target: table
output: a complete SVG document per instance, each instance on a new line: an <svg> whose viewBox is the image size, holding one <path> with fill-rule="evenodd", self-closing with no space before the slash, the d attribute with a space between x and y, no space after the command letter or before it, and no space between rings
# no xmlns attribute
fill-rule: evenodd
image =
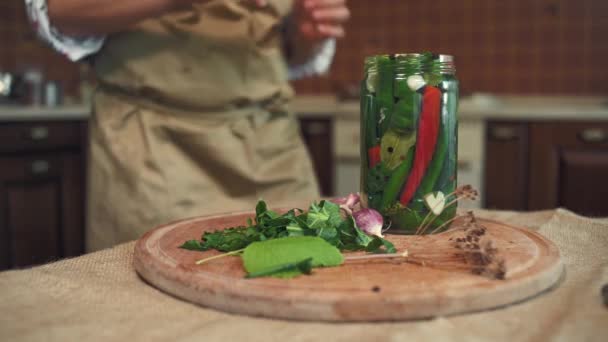
<svg viewBox="0 0 608 342"><path fill-rule="evenodd" d="M477 210L477 216L502 221L536 230L554 242L560 249L566 269L564 279L554 288L530 300L498 309L470 314L407 322L333 324L329 323L285 321L233 315L199 307L172 297L148 285L137 276L131 265L134 241L110 249L29 269L0 272L0 341L66 341L70 340L161 341L314 341L323 340L340 341L417 340L543 341L550 340L573 341L608 341L608 307L603 304L601 289L608 281L608 219L593 219L581 217L562 209L529 213Z"/></svg>

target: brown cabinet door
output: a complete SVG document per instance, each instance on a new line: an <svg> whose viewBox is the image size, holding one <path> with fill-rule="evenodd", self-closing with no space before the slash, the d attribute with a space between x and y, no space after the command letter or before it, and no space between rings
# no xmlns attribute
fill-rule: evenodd
<svg viewBox="0 0 608 342"><path fill-rule="evenodd" d="M333 131L333 120L330 118L302 118L300 122L302 136L310 154L319 184L322 196L332 196L334 193L334 174Z"/></svg>
<svg viewBox="0 0 608 342"><path fill-rule="evenodd" d="M60 222L59 205L58 200L60 196L59 185L57 180L50 179L42 182L18 182L6 185L7 211L7 224L10 240L10 258L12 267L21 267L48 262L61 256Z"/></svg>
<svg viewBox="0 0 608 342"><path fill-rule="evenodd" d="M42 263L63 257L75 255L82 253L84 207L82 198L82 158L76 153L60 153L30 156L8 156L0 157L0 237L0 268L22 267Z"/></svg>
<svg viewBox="0 0 608 342"><path fill-rule="evenodd" d="M528 160L528 125L524 123L502 122L489 122L486 131L485 172L485 201L484 206L490 209L517 210L525 210L527 206Z"/></svg>
<svg viewBox="0 0 608 342"><path fill-rule="evenodd" d="M535 210L564 207L583 215L592 216L608 216L608 123L576 122L561 122L557 123L531 123L530 128L530 194L529 209Z"/></svg>

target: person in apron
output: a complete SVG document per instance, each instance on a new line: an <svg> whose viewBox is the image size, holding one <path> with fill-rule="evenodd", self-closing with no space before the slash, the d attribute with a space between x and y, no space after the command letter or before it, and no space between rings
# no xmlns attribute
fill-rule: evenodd
<svg viewBox="0 0 608 342"><path fill-rule="evenodd" d="M276 205L315 199L319 194L310 159L301 138L296 118L287 109L293 93L289 85L284 54L284 19L292 12L293 0L213 0L190 3L183 9L143 20L107 37L102 47L91 59L100 86L93 99L93 114L89 123L89 150L86 249L93 251L137 238L155 226L174 220L211 213L251 209L259 198ZM320 37L339 36L344 15L344 0L307 0L300 3L302 15L315 2L333 4L319 14L307 17L320 19L328 33L332 28L336 34L323 34L313 20L297 22L296 32L316 34Z"/></svg>

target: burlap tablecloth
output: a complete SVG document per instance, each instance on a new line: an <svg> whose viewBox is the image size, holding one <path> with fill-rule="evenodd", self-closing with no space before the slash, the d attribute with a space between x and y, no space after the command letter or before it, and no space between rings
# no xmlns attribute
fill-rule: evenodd
<svg viewBox="0 0 608 342"><path fill-rule="evenodd" d="M555 289L522 303L490 311L409 322L383 323L347 323L337 324L285 321L232 315L196 306L172 297L144 283L135 273L132 266L133 243L124 244L111 249L30 269L0 273L0 341L93 341L97 340L136 341L317 341L321 340L340 341L403 341L407 340L526 341L608 341L608 309L602 302L601 287L608 282L608 220L582 218L563 209L531 213L478 211L478 216L490 218L537 230L558 245L566 268L565 278Z"/></svg>

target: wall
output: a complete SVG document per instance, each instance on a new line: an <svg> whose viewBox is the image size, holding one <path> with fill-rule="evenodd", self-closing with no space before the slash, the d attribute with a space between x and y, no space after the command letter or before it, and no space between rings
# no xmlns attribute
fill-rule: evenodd
<svg viewBox="0 0 608 342"><path fill-rule="evenodd" d="M435 0L431 1L409 0L349 0L353 16L348 25L348 36L340 43L330 76L295 82L299 93L328 93L350 87L355 89L361 76L362 62L365 56L380 53L431 51L455 55L463 93L476 91L501 93L578 94L608 94L608 26L608 0ZM23 0L1 0L0 8L0 70L21 70L31 65L40 65L50 79L61 79L68 93L77 93L79 80L78 67L37 41L25 19Z"/></svg>
<svg viewBox="0 0 608 342"><path fill-rule="evenodd" d="M459 78L465 93L476 91L501 93L578 94L608 94L608 0L435 0L431 1L409 0L352 0L348 2L352 12L352 18L348 26L347 38L340 42L331 75L327 77L297 82L296 87L300 93L332 92L356 83L360 80L364 56L385 53L430 51L455 55Z"/></svg>
<svg viewBox="0 0 608 342"><path fill-rule="evenodd" d="M68 95L77 96L80 79L78 65L71 62L39 41L27 21L23 0L0 0L0 71L22 71L31 67L37 67L43 72L47 80L59 80Z"/></svg>

